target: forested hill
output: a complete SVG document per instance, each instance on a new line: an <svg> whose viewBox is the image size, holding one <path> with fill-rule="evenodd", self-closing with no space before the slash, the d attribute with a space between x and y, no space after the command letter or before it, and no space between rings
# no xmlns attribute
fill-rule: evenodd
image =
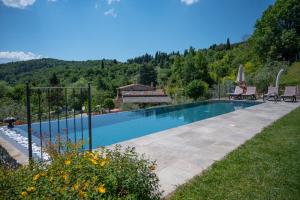
<svg viewBox="0 0 300 200"><path fill-rule="evenodd" d="M197 49L190 47L181 53L177 52L168 53L158 52L153 55L146 54L129 60L125 62L119 62L115 60L71 61L65 61L53 59L43 59L3 64L0 65L0 89L13 91L21 87L28 79L32 85L81 85L91 81L94 89L110 97L114 97L116 87L136 82L144 84L149 84L154 83L159 87L163 87L173 97L183 96L186 95L193 98L199 98L194 94L200 94L192 91L201 91L202 96L208 88L218 82L234 81L236 76L238 65L243 64L245 69L247 84L256 85L259 91L265 90L268 85L273 82L279 69L283 66L288 67L290 64L299 59L300 51L300 0L277 0L274 5L269 7L262 15L255 25L255 29L251 37L246 41L236 44L231 44L229 39L224 38L224 44L212 44L209 48L203 49ZM5 95L4 92L0 93L0 97Z"/></svg>

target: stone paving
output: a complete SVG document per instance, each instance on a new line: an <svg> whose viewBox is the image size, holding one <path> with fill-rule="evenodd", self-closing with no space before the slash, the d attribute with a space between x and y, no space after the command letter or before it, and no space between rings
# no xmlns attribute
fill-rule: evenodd
<svg viewBox="0 0 300 200"><path fill-rule="evenodd" d="M135 146L138 153L143 153L152 160L156 160L158 165L156 171L160 181L161 188L164 192L164 196L174 191L178 185L181 185L196 175L199 175L204 170L211 166L214 162L222 159L229 153L241 145L261 131L265 127L271 124L278 119L300 106L300 102L294 103L280 102L276 103L272 102L267 102L261 104L204 120L141 137L119 143L123 146Z"/></svg>

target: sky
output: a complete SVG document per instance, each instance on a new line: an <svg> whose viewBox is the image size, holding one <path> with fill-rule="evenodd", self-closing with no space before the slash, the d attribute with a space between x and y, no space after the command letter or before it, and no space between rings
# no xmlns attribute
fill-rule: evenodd
<svg viewBox="0 0 300 200"><path fill-rule="evenodd" d="M76 60L115 59L122 61L148 53L153 54L157 51L167 52L178 51L182 52L191 46L195 48L208 48L211 44L225 43L228 37L232 43L242 41L244 37L253 33L255 23L269 5L274 4L274 0L0 0L0 63L23 60L36 59L46 57L67 60Z"/></svg>

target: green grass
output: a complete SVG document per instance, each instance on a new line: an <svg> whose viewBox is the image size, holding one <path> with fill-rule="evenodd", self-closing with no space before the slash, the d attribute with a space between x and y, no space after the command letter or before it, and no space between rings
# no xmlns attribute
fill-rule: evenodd
<svg viewBox="0 0 300 200"><path fill-rule="evenodd" d="M288 85L300 85L300 62L294 62L290 68L289 66L287 73L284 73L281 78L280 84L285 86Z"/></svg>
<svg viewBox="0 0 300 200"><path fill-rule="evenodd" d="M217 162L200 176L195 177L188 183L177 188L174 194L171 195L170 200L181 199L187 200L190 199L266 199L300 199L300 107L265 129L260 133L222 160Z"/></svg>

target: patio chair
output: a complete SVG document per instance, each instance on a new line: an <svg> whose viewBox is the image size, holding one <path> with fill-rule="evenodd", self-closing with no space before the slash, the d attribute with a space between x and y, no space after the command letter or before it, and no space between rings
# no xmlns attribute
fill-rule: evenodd
<svg viewBox="0 0 300 200"><path fill-rule="evenodd" d="M234 93L229 93L228 96L229 94L229 99L233 98L237 98L241 99L242 96L241 96L243 93L243 89L238 86L236 86L235 89Z"/></svg>
<svg viewBox="0 0 300 200"><path fill-rule="evenodd" d="M272 99L271 98L275 101L277 101L279 97L278 92L278 88L276 87L270 86L269 85L267 94L264 94L263 96L263 100L265 100L265 98L268 100Z"/></svg>
<svg viewBox="0 0 300 200"><path fill-rule="evenodd" d="M252 86L248 86L250 87L247 87L247 89L246 93L242 94L243 99L244 98L248 98L249 96L252 100L256 100L256 87Z"/></svg>
<svg viewBox="0 0 300 200"><path fill-rule="evenodd" d="M285 89L284 94L280 97L284 100L282 101L287 101L285 100L289 99L293 102L297 101L296 100L296 93L297 89L296 86L286 86Z"/></svg>

